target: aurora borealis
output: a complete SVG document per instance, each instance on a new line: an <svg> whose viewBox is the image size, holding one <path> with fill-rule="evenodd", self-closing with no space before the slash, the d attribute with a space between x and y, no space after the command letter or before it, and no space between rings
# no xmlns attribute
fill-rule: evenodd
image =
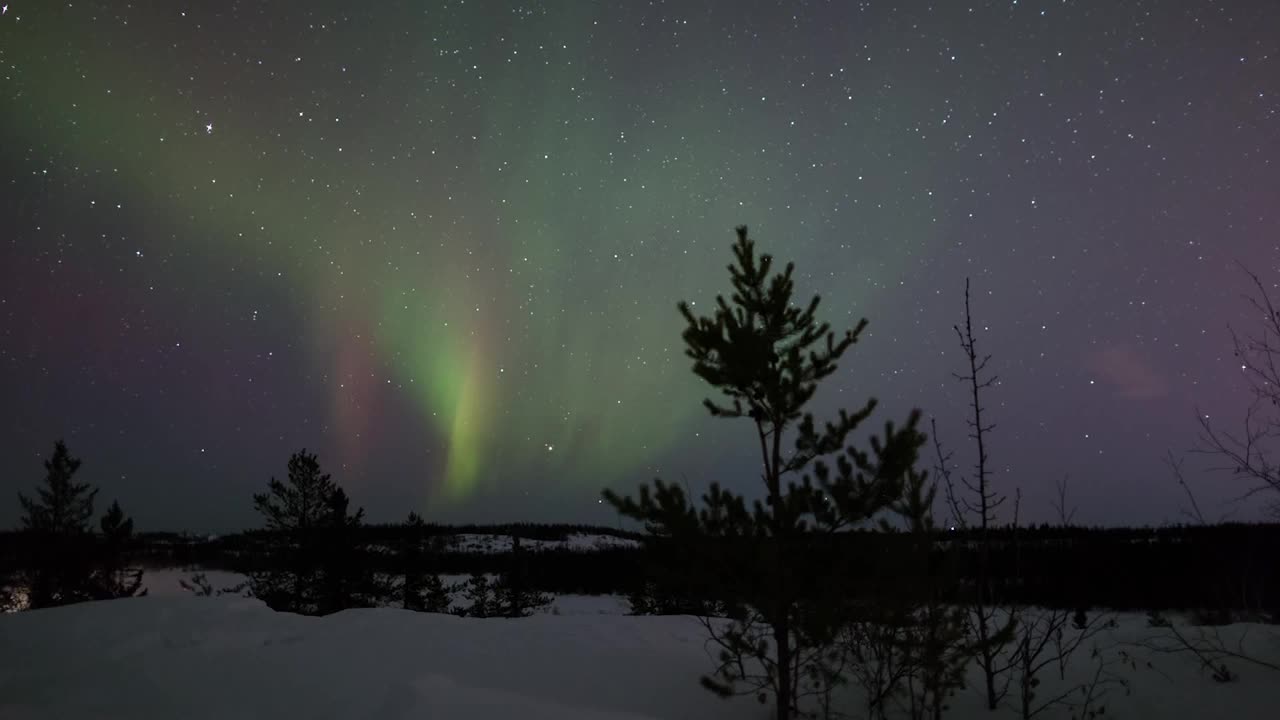
<svg viewBox="0 0 1280 720"><path fill-rule="evenodd" d="M725 289L733 225L747 224L762 249L797 263L799 292L823 294L824 316L840 327L866 315L871 327L822 396L819 411L880 397L876 426L917 406L934 416L959 460L967 453L955 333L965 275L972 277L983 342L1003 382L991 393L998 483L1023 490L1026 516L1046 518L1054 482L1067 474L1083 521L1139 523L1176 519L1181 496L1160 458L1194 445L1196 409L1234 417L1245 405L1226 325L1248 323L1238 262L1275 274L1280 224L1280 8L1268 1L1202 4L1051 2L918 3L836 2L265 2L9 2L0 25L0 491L27 490L57 436L85 461L84 477L127 506L143 527L239 528L254 522L249 497L300 447L310 448L376 522L401 518L411 509L442 521L539 520L615 522L596 502L601 486L631 487L652 477L746 487L757 481L745 427L707 417L680 343L677 300L709 303ZM1250 509L1220 506L1239 489L1203 475L1205 504L1248 518Z"/></svg>

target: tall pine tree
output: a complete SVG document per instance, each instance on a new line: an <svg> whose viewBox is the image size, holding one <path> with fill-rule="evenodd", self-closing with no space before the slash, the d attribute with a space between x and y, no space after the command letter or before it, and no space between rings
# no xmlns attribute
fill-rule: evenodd
<svg viewBox="0 0 1280 720"><path fill-rule="evenodd" d="M28 608L35 609L90 600L129 597L141 594L141 570L126 568L126 556L132 542L133 524L116 501L100 521L102 533L98 538L90 525L98 490L87 483L79 483L73 478L82 465L81 460L72 456L64 442L58 440L52 455L44 462L45 478L34 499L18 494L22 509L23 551L21 584L25 585Z"/></svg>
<svg viewBox="0 0 1280 720"><path fill-rule="evenodd" d="M19 494L26 551L24 578L28 596L28 607L35 609L89 600L95 597L93 578L93 536L88 524L94 513L94 500L98 490L86 483L75 482L74 476L81 466L81 460L72 456L63 440L57 440L53 454L44 462L45 474L43 486L37 489L37 498L32 498Z"/></svg>
<svg viewBox="0 0 1280 720"><path fill-rule="evenodd" d="M711 317L696 317L687 302L678 306L688 325L682 335L695 373L724 397L703 402L713 417L749 420L753 446L760 455L764 498L749 504L744 497L713 483L698 510L679 487L655 480L652 487L643 484L636 499L605 491L603 496L624 515L640 521L659 534L683 542L697 555L695 570L718 581L717 592L744 606L730 624L703 623L720 649L720 666L703 684L720 694L751 693L763 699L772 694L777 720L793 717L803 692L800 680L825 671L816 667L843 622L839 610L841 591L854 580L830 561L813 557L816 534L832 534L873 517L902 496L904 479L914 463L923 437L917 430L918 411L900 429L888 422L882 437L872 437L869 452L846 444L848 437L875 410L874 400L819 427L807 407L821 381L834 374L839 359L857 340L867 321L839 336L816 318L819 297L802 306L794 303L793 265L775 274L771 255L757 255L745 227L739 227L729 270L733 291L729 299L719 296Z"/></svg>

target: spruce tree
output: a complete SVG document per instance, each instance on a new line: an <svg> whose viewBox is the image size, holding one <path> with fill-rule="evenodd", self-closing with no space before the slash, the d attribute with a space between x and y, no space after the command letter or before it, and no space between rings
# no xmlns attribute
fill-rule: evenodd
<svg viewBox="0 0 1280 720"><path fill-rule="evenodd" d="M88 484L75 482L74 476L81 466L81 460L72 456L63 440L57 440L53 454L43 463L45 468L44 486L37 488L37 498L32 498L19 494L27 555L23 574L28 596L28 607L35 609L89 600L95 597L93 578L93 536L88 524L94 513L94 500L98 491Z"/></svg>
<svg viewBox="0 0 1280 720"><path fill-rule="evenodd" d="M679 487L655 480L652 486L642 485L636 499L605 491L604 498L624 515L643 522L650 529L687 545L703 575L717 579L721 595L744 607L730 624L703 623L720 649L720 667L702 683L721 695L752 693L763 700L772 694L777 720L793 717L802 694L801 679L829 669L813 666L828 655L811 651L829 646L844 620L840 615L841 591L854 580L832 563L813 557L816 533L831 534L874 517L902 495L904 478L915 462L922 436L917 430L918 411L900 429L887 422L883 436L872 438L870 452L846 445L847 438L875 410L874 399L852 413L846 411L820 426L806 409L821 382L833 374L841 357L858 339L867 321L839 336L817 318L818 296L803 306L794 303L793 265L775 274L771 255L757 255L745 227L739 227L729 270L733 291L729 299L718 297L712 316L697 317L688 303L678 305L687 325L682 336L695 373L724 396L722 400L703 401L712 417L748 419L752 428L752 445L761 457L764 499L751 502L713 482L699 510Z"/></svg>

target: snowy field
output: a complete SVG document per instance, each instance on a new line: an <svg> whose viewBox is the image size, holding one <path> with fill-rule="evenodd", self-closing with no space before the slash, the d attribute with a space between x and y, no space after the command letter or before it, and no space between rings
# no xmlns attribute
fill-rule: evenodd
<svg viewBox="0 0 1280 720"><path fill-rule="evenodd" d="M516 620L463 618L390 609L354 610L319 619L275 612L255 600L229 596L201 598L170 589L167 576L149 577L154 596L0 616L0 717L6 720L65 719L254 718L370 718L376 720L423 718L600 720L630 718L765 720L770 710L746 698L723 701L698 686L698 677L710 667L700 626L689 617L629 617L618 598L560 597L557 612ZM1229 684L1216 683L1188 656L1153 655L1129 644L1155 633L1141 616L1126 616L1105 645L1130 652L1137 667L1124 670L1133 690L1111 692L1105 718L1274 720L1280 697L1280 674L1233 664L1241 679ZM1222 630L1231 642L1247 634L1245 648L1274 662L1280 659L1280 638L1275 627L1237 625ZM950 718L1013 718L1013 711L986 712L972 688L956 698ZM1093 669L1085 653L1067 675L1080 680ZM1056 671L1047 673L1043 693L1059 685ZM857 697L845 697L854 717L860 717ZM1044 713L1046 719L1071 717L1066 711Z"/></svg>

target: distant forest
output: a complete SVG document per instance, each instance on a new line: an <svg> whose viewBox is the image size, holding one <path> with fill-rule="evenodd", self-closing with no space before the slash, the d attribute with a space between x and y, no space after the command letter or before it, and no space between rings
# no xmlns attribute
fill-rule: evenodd
<svg viewBox="0 0 1280 720"><path fill-rule="evenodd" d="M1280 524L1181 525L1151 528L1095 528L1043 526L991 529L990 573L1000 602L1072 609L1157 610L1192 610L1207 618L1240 614L1280 616L1280 568L1271 559L1280 556ZM564 540L574 533L635 539L640 546L590 549L524 547L522 561L530 587L544 592L635 595L648 587L659 594L714 597L716 588L664 587L664 571L681 551L665 547L661 539L611 528L568 524L514 524L504 525L425 526L426 541L416 556L423 572L456 575L505 572L512 561L512 552L449 551L431 539L463 534L510 536L537 541ZM272 532L259 530L206 538L171 532L139 533L128 552L128 563L133 566L217 569L247 574L271 568L276 562ZM856 557L860 567L848 569L871 578L892 575L904 534L852 531L822 539L833 563ZM361 564L380 572L402 573L408 531L404 525L368 525L358 528ZM958 599L978 560L977 530L955 530L935 533L935 563L947 562L955 582L949 590ZM0 532L0 561L4 570L15 568L24 551L22 532ZM750 552L747 540L736 550L723 541L722 553Z"/></svg>

